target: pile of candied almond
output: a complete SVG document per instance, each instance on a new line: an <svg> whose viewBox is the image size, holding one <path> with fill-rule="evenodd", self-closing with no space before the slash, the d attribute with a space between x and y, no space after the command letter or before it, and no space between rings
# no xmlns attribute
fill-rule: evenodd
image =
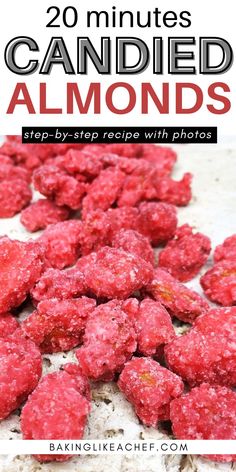
<svg viewBox="0 0 236 472"><path fill-rule="evenodd" d="M0 417L1 421L24 404L21 414L21 428L24 439L82 439L90 409L90 381L116 381L120 390L132 405L140 421L147 426L157 427L159 422L169 421L175 439L236 439L236 343L236 234L229 237L214 250L214 265L199 279L206 298L184 285L198 274L208 259L211 249L210 238L187 225L178 226L177 207L187 205L191 200L191 174L186 173L179 182L172 179L171 173L177 157L173 149L147 144L72 145L66 144L22 145L19 137L8 137L0 149L0 218L10 218L21 211L20 222L31 233L42 230L37 238L25 242L0 237L0 392ZM64 365L61 370L48 374L41 379L43 354L69 351L74 349L77 362ZM17 317L25 300L30 300L35 309L20 323ZM36 455L38 461L67 460L71 455ZM217 461L228 462L235 460L236 455L216 455L206 457ZM180 335L175 330L176 319L179 324L188 323L187 333ZM41 193L41 198L32 203L32 188ZM207 299L218 305L208 304Z"/></svg>

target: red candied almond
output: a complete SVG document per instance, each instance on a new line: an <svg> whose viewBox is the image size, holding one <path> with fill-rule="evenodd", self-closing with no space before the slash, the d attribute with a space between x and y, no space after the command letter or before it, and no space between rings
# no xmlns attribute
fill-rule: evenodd
<svg viewBox="0 0 236 472"><path fill-rule="evenodd" d="M109 224L109 232L108 236L109 238L109 242L111 242L114 236L119 230L126 229L131 229L139 231L138 228L138 220L139 212L137 208L129 207L123 207L121 208L115 208L110 209L106 212L106 216Z"/></svg>
<svg viewBox="0 0 236 472"><path fill-rule="evenodd" d="M130 158L140 158L147 161L154 166L158 171L159 176L169 175L170 174L177 159L177 155L173 149L166 147L159 146L147 144L119 144L110 144L103 148L104 153L111 152L111 153Z"/></svg>
<svg viewBox="0 0 236 472"><path fill-rule="evenodd" d="M31 176L29 172L25 168L18 166L14 166L12 163L8 164L4 163L0 161L1 164L0 169L0 181L9 180L23 180L30 184L31 180ZM8 156L2 156L6 158Z"/></svg>
<svg viewBox="0 0 236 472"><path fill-rule="evenodd" d="M176 181L167 176L156 179L155 186L156 193L155 198L161 201L173 204L179 206L186 206L191 201L192 195L191 187L192 175L191 173L185 173L180 181Z"/></svg>
<svg viewBox="0 0 236 472"><path fill-rule="evenodd" d="M140 233L134 230L129 230L123 229L116 233L112 241L112 247L124 250L144 259L145 261L150 263L154 266L155 259L154 258L154 252L148 238L147 238Z"/></svg>
<svg viewBox="0 0 236 472"><path fill-rule="evenodd" d="M6 337L11 334L18 329L20 325L19 324L15 317L10 313L3 313L1 314L0 315L0 338L2 338Z"/></svg>
<svg viewBox="0 0 236 472"><path fill-rule="evenodd" d="M62 299L74 298L78 297L82 295L86 292L83 273L76 267L72 267L72 268L64 270L54 269L50 268L45 271L40 278L34 287L31 291L31 296L33 300L36 304L41 301L53 298Z"/></svg>
<svg viewBox="0 0 236 472"><path fill-rule="evenodd" d="M96 210L88 214L84 220L81 229L80 243L81 245L81 251L83 255L87 255L93 251L96 251L105 245L109 245L110 241L110 235L109 237L110 229L110 224L109 220L108 213L100 210Z"/></svg>
<svg viewBox="0 0 236 472"><path fill-rule="evenodd" d="M163 361L164 357L164 349L165 343L172 339L175 334L173 327L170 321L170 315L160 303L149 299L155 306L155 315L151 318L148 311L141 309L140 311L140 303L138 299L130 297L122 302L122 310L127 314L135 329L137 336L137 340L138 344L137 349L141 354L154 357L160 361ZM141 307L145 308L146 304Z"/></svg>
<svg viewBox="0 0 236 472"><path fill-rule="evenodd" d="M55 196L55 203L59 206L67 206L73 210L80 210L82 206L82 202L85 195L89 186L86 183L80 182L76 179L70 176L64 175L60 180L59 186L59 190Z"/></svg>
<svg viewBox="0 0 236 472"><path fill-rule="evenodd" d="M229 260L225 259L217 263L211 268L201 277L200 282L206 296L212 301L224 306L231 306L236 304L236 259Z"/></svg>
<svg viewBox="0 0 236 472"><path fill-rule="evenodd" d="M39 143L41 144L33 143L22 143L22 139L21 136L17 136L15 139L11 139L11 137L7 136L7 142L4 143L3 146L5 152L10 152L10 145L12 148L12 152L14 152L14 147L17 154L18 162L20 158L24 157L23 161L26 166L29 166L29 163L32 164L31 158L35 156L35 163L38 162L38 165L50 158L66 153L70 149L82 149L84 145L80 143L73 144L67 143Z"/></svg>
<svg viewBox="0 0 236 472"><path fill-rule="evenodd" d="M143 162L146 164L143 166L136 166L132 173L126 177L122 191L120 196L118 200L118 207L127 206L134 206L138 205L141 201L148 200L156 200L156 191L155 184L157 177L157 173L154 168L144 161L142 160L139 162ZM130 160L127 160L129 164Z"/></svg>
<svg viewBox="0 0 236 472"><path fill-rule="evenodd" d="M47 197L54 198L57 191L58 191L59 187L60 178L67 174L61 170L58 166L54 165L43 165L33 173L33 182L36 190L37 190L41 193Z"/></svg>
<svg viewBox="0 0 236 472"><path fill-rule="evenodd" d="M198 317L193 324L193 328L203 334L214 336L222 335L227 337L231 337L232 339L236 339L236 307L228 307L224 308L222 307L220 308L213 308L209 309L206 313Z"/></svg>
<svg viewBox="0 0 236 472"><path fill-rule="evenodd" d="M67 351L72 349L81 343L85 328L87 319L96 306L96 301L85 297L76 299L67 299L63 300L53 299L43 301L38 304L37 308L22 324L22 329L26 336L28 337L38 345L42 353L49 353Z"/></svg>
<svg viewBox="0 0 236 472"><path fill-rule="evenodd" d="M210 253L211 247L210 239L201 233L193 233L192 228L187 224L186 224L178 228L173 239L169 241L163 250L159 254L158 266L163 269L171 273L172 276L182 282L187 282L197 275L200 270L207 260Z"/></svg>
<svg viewBox="0 0 236 472"><path fill-rule="evenodd" d="M175 334L169 313L162 304L150 298L146 298L140 302L137 298L131 297L121 302L122 309L128 316L136 330L138 345L138 349L141 354L149 356L154 356L159 359L163 358L164 352L164 345L174 338Z"/></svg>
<svg viewBox="0 0 236 472"><path fill-rule="evenodd" d="M84 146L80 144L47 144L43 143L37 144L22 144L20 135L16 139L12 139L8 135L6 143L5 141L0 149L0 154L8 156L15 165L19 165L26 168L30 173L35 169L41 166L43 162L50 158L54 157L59 154L63 154L71 148L80 148Z"/></svg>
<svg viewBox="0 0 236 472"><path fill-rule="evenodd" d="M116 167L126 174L126 176L133 174L141 175L145 176L149 172L155 170L152 164L148 163L146 160L137 158L128 158L114 154L106 154L106 153L98 157L104 168L111 167Z"/></svg>
<svg viewBox="0 0 236 472"><path fill-rule="evenodd" d="M143 305L141 311L139 300L131 297L123 301L121 306L123 311L127 314L135 329L137 336L137 340L138 344L137 349L141 354L154 357L160 361L164 360L164 349L165 343L174 338L175 334L173 327L170 321L170 316L163 306L157 302L149 299L155 305L155 316L150 317L148 311L144 310L146 304Z"/></svg>
<svg viewBox="0 0 236 472"><path fill-rule="evenodd" d="M131 207L111 208L107 211L100 214L99 221L103 220L103 223L106 227L106 235L107 241L111 242L115 234L122 229L131 229L139 232L148 238L153 245L161 244L174 236L176 229L177 223L176 208L172 205L160 202L142 202L138 208ZM91 215L97 215L94 211L83 220L86 223Z"/></svg>
<svg viewBox="0 0 236 472"><path fill-rule="evenodd" d="M115 373L120 372L124 364L132 355L136 349L136 335L131 322L128 316L121 308L119 301L112 301L105 304L99 305L88 318L85 330L84 341L83 346L76 351L76 355L83 372L87 376L91 379L97 381L101 380L106 381L113 380Z"/></svg>
<svg viewBox="0 0 236 472"><path fill-rule="evenodd" d="M149 238L153 246L156 246L165 242L172 238L175 234L177 223L176 209L174 206L167 203L159 202L143 202L138 206L139 214L136 229L144 235Z"/></svg>
<svg viewBox="0 0 236 472"><path fill-rule="evenodd" d="M21 211L25 207L29 204L32 198L32 192L30 188L28 183L23 179L15 178L16 179L12 179L4 180L0 182L0 218L10 218Z"/></svg>
<svg viewBox="0 0 236 472"><path fill-rule="evenodd" d="M191 186L192 176L189 172L184 175L180 181L175 181L168 176L160 177L156 168L142 159L138 165L135 165L134 170L126 177L122 191L118 201L120 207L128 205L129 206L134 206L145 200L158 200L179 206L186 206L190 201L192 197ZM146 165L144 166L140 165L143 161ZM127 160L128 163L134 160Z"/></svg>
<svg viewBox="0 0 236 472"><path fill-rule="evenodd" d="M125 178L125 174L115 167L111 167L100 172L99 176L94 179L90 186L84 199L83 198L82 209L83 217L93 210L100 209L104 211L108 210L116 201L121 191Z"/></svg>
<svg viewBox="0 0 236 472"><path fill-rule="evenodd" d="M198 385L204 382L208 382L212 384L216 384L230 386L236 386L236 351L235 340L224 334L203 334L199 331L192 329L186 334L175 339L165 346L165 353L167 364L172 371L179 375L192 386Z"/></svg>
<svg viewBox="0 0 236 472"><path fill-rule="evenodd" d="M236 393L228 388L216 385L214 386L205 383L195 388L186 394L172 401L170 408L170 416L172 423L173 432L176 438L182 440L236 440ZM205 455L205 457L213 461L222 462L230 462L236 460L236 455L225 454L221 455L215 454L210 455Z"/></svg>
<svg viewBox="0 0 236 472"><path fill-rule="evenodd" d="M40 167L49 158L55 157L55 152L53 152L53 145L44 143L38 144L23 144L19 141L11 142L8 141L3 144L3 152L10 155L15 165L19 165L25 168L32 174L34 170Z"/></svg>
<svg viewBox="0 0 236 472"><path fill-rule="evenodd" d="M67 206L74 210L80 209L81 207L82 200L87 190L87 185L82 182L80 182L73 177L69 175L58 167L54 165L43 165L34 171L33 178L33 182L36 190L37 190L43 195L51 199L53 199L58 206Z"/></svg>
<svg viewBox="0 0 236 472"><path fill-rule="evenodd" d="M161 177L168 176L171 172L173 168L177 158L176 152L169 148L148 144L136 144L132 145L128 148L127 144L117 144L105 147L107 152L112 152L117 155L132 158L137 158L143 163L149 164L156 172L156 176Z"/></svg>
<svg viewBox="0 0 236 472"><path fill-rule="evenodd" d="M93 251L97 251L103 247L111 244L112 240L117 232L123 229L137 229L138 208L124 207L122 208L112 208L105 212L99 209L91 212L82 220L83 224L81 230L81 237L80 241L81 245L81 251L83 255L87 255Z"/></svg>
<svg viewBox="0 0 236 472"><path fill-rule="evenodd" d="M28 400L22 410L21 417L21 428L24 439L29 440L77 440L82 439L90 410L90 403L85 395L86 391L84 387L86 381L79 367L76 373L76 367L67 365L62 371L54 372L44 376L33 393L29 396ZM47 454L34 456L39 462L62 461L67 461L72 455L68 454L64 455L54 455Z"/></svg>
<svg viewBox="0 0 236 472"><path fill-rule="evenodd" d="M1 288L0 297L0 313L6 312L12 308L19 306L23 302L34 285L39 279L43 269L43 253L41 245L35 242L21 242L16 240L12 240L7 237L2 237L0 240L0 265L1 269L0 274L0 284Z"/></svg>
<svg viewBox="0 0 236 472"><path fill-rule="evenodd" d="M68 219L70 213L69 209L65 207L61 207L57 206L54 202L47 199L39 199L37 202L33 203L26 208L22 211L20 220L23 225L29 232L33 232L44 229L51 224L54 224Z"/></svg>
<svg viewBox="0 0 236 472"><path fill-rule="evenodd" d="M46 143L35 144L25 143L23 144L21 141L21 137L17 137L17 139L12 140L7 137L7 141L2 145L0 152L11 157L11 158L16 165L20 164L21 165L26 167L30 171L35 169L38 167L48 159L53 158L59 154L64 154L70 149L80 149L84 146L81 144L70 144L62 143L58 144Z"/></svg>
<svg viewBox="0 0 236 472"><path fill-rule="evenodd" d="M9 142L4 142L0 149L0 154L8 156L17 167L19 165L25 168L31 173L34 169L40 166L42 161L36 153L31 151L33 150L26 145L18 141L14 142L7 141Z"/></svg>
<svg viewBox="0 0 236 472"><path fill-rule="evenodd" d="M126 363L118 381L118 385L121 390L134 407L136 413L140 420L146 425L156 427L159 420L169 420L169 407L171 400L181 395L184 389L184 385L182 381L179 377L160 365L158 362L150 358L137 358L133 357L130 361Z"/></svg>
<svg viewBox="0 0 236 472"><path fill-rule="evenodd" d="M140 304L136 317L134 317L134 324L137 335L138 351L145 356L155 356L159 357L160 352L164 345L171 341L175 338L175 333L170 316L166 309L159 302L146 298Z"/></svg>
<svg viewBox="0 0 236 472"><path fill-rule="evenodd" d="M143 144L142 150L141 157L154 165L158 172L160 176L165 176L170 174L175 164L177 159L177 155L175 151L168 147L147 144Z"/></svg>
<svg viewBox="0 0 236 472"><path fill-rule="evenodd" d="M83 150L70 150L65 154L57 157L54 161L56 166L60 167L61 169L65 171L70 175L77 177L82 175L89 181L93 179L98 176L103 168L103 164L96 154L97 153L89 152L89 147L86 152Z"/></svg>
<svg viewBox="0 0 236 472"><path fill-rule="evenodd" d="M191 323L200 315L209 309L209 306L205 300L196 292L182 284L167 272L159 268L155 268L154 277L151 283L147 287L147 292L157 301L158 301L165 306L172 316L174 316L184 322Z"/></svg>
<svg viewBox="0 0 236 472"><path fill-rule="evenodd" d="M89 291L90 292L98 297L104 297L110 299L117 298L124 299L128 297L134 292L146 286L151 280L153 276L153 267L143 259L120 249L105 247L98 251L95 255L87 256L90 262L84 270L85 283Z"/></svg>
<svg viewBox="0 0 236 472"><path fill-rule="evenodd" d="M28 396L34 389L38 382L42 372L42 361L40 352L38 348L31 340L27 340L22 334L20 328L13 333L13 334L0 338L0 361L1 365L0 376L0 389L1 393L0 402L0 418L1 420L5 418L13 411L21 406Z"/></svg>
<svg viewBox="0 0 236 472"><path fill-rule="evenodd" d="M81 251L80 246L80 236L81 232L82 222L78 220L67 220L69 221L60 222L53 225L48 226L41 236L37 240L41 242L45 249L45 260L48 266L55 268L62 269L75 263L79 256Z"/></svg>
<svg viewBox="0 0 236 472"><path fill-rule="evenodd" d="M224 240L224 242L216 247L214 253L214 262L216 263L223 260L229 260L236 259L236 234L234 234Z"/></svg>

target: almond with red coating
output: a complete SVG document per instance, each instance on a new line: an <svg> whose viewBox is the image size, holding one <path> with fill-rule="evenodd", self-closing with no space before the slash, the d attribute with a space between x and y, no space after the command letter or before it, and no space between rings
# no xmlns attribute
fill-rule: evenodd
<svg viewBox="0 0 236 472"><path fill-rule="evenodd" d="M51 268L46 270L42 275L34 287L31 291L31 296L35 304L41 301L54 298L61 299L75 298L85 294L86 292L84 277L83 273L76 267L73 267L65 270L53 269Z"/></svg>
<svg viewBox="0 0 236 472"><path fill-rule="evenodd" d="M32 192L26 180L17 178L12 179L4 180L0 182L0 218L10 218L21 211L25 207L29 204L32 198Z"/></svg>
<svg viewBox="0 0 236 472"><path fill-rule="evenodd" d="M42 361L40 352L37 346L30 340L25 339L19 328L13 334L0 339L0 361L1 365L0 374L0 389L1 393L0 400L0 418L1 420L5 418L13 411L19 407L26 399L36 386L42 373Z"/></svg>
<svg viewBox="0 0 236 472"><path fill-rule="evenodd" d="M42 439L47 440L78 440L83 438L84 431L90 409L90 403L84 395L86 391L84 388L85 382L84 377L79 368L76 372L76 367L70 367L67 365L61 372L54 372L44 376L33 393L29 396L28 400L22 410L21 419L21 427L23 438L27 440L31 439L38 440ZM67 461L71 456L70 454L62 455L58 454L54 455L47 454L34 456L39 462L60 461Z"/></svg>
<svg viewBox="0 0 236 472"><path fill-rule="evenodd" d="M236 259L224 259L217 263L211 268L201 277L200 282L206 296L212 301L224 306L231 306L236 305Z"/></svg>
<svg viewBox="0 0 236 472"><path fill-rule="evenodd" d="M153 266L140 257L136 256L120 249L105 247L87 257L90 262L84 270L85 283L91 293L99 297L104 297L110 299L116 298L123 299L128 297L137 290L146 287L153 277Z"/></svg>
<svg viewBox="0 0 236 472"><path fill-rule="evenodd" d="M33 232L44 229L51 224L53 224L69 219L70 210L65 207L61 207L57 206L54 202L47 199L39 199L37 202L33 203L21 212L20 220L22 224L29 232Z"/></svg>
<svg viewBox="0 0 236 472"><path fill-rule="evenodd" d="M188 393L172 401L170 408L170 415L173 431L176 438L182 440L236 440L236 393L226 387L214 386L205 383L200 386L193 389ZM236 460L236 454L232 455L225 454L221 455L213 454L204 456L211 460L219 462L230 462Z"/></svg>
<svg viewBox="0 0 236 472"><path fill-rule="evenodd" d="M78 220L69 220L67 221L61 222L48 226L41 236L39 237L38 241L40 241L45 249L45 260L48 267L54 267L52 268L62 269L75 263L79 256L81 251L80 244L80 239L82 224L82 222Z"/></svg>
<svg viewBox="0 0 236 472"><path fill-rule="evenodd" d="M35 284L39 279L43 269L43 251L42 246L35 242L21 242L16 240L12 240L7 237L2 237L0 240L0 265L1 269L0 274L0 284L1 288L0 297L0 313L3 313L20 305L26 298L28 294Z"/></svg>
<svg viewBox="0 0 236 472"><path fill-rule="evenodd" d="M205 300L196 292L190 289L181 283L164 270L156 268L154 272L154 277L151 283L147 287L147 291L154 299L158 301L167 308L171 315L176 317L182 321L189 323L192 323L194 319L209 309L209 306Z"/></svg>
<svg viewBox="0 0 236 472"><path fill-rule="evenodd" d="M86 297L82 297L77 299L72 299L60 300L56 299L46 300L39 303L36 310L22 323L22 329L26 336L28 337L38 345L42 353L49 353L67 351L72 349L82 342L82 339L88 317L96 307L96 301Z"/></svg>
<svg viewBox="0 0 236 472"><path fill-rule="evenodd" d="M174 238L169 241L163 250L159 254L158 266L163 269L171 273L172 276L182 282L187 282L196 276L207 260L211 250L211 244L209 238L201 233L194 233L191 227L187 223L177 229Z"/></svg>
<svg viewBox="0 0 236 472"><path fill-rule="evenodd" d="M136 335L132 323L129 319L128 315L122 310L120 302L114 300L104 304L99 305L89 317L86 326L84 338L84 343L82 347L76 351L76 355L83 372L87 376L91 379L96 381L100 380L109 381L113 379L115 374L121 371L125 363L132 355L136 349Z"/></svg>
<svg viewBox="0 0 236 472"><path fill-rule="evenodd" d="M159 420L169 420L169 407L171 400L181 395L184 389L184 385L180 377L174 374L154 360L148 357L142 358L137 358L133 357L130 361L126 363L118 381L118 385L121 390L134 407L137 415L145 425L156 427Z"/></svg>

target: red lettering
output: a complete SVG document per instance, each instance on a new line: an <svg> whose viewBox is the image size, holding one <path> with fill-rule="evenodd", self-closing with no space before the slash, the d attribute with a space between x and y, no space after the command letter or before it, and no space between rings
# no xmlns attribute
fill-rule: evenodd
<svg viewBox="0 0 236 472"><path fill-rule="evenodd" d="M24 105L27 107L29 115L30 114L35 114L36 112L33 105L28 89L25 83L17 83L13 94L8 108L7 110L7 114L13 114L17 105ZM23 98L19 98L22 93Z"/></svg>
<svg viewBox="0 0 236 472"><path fill-rule="evenodd" d="M230 92L230 89L228 85L224 83L220 82L216 82L216 83L211 84L208 89L208 91L209 97L223 104L223 108L215 108L213 104L208 104L207 107L210 112L214 114L222 114L226 113L230 110L231 106L231 104L230 100L226 97L217 93L216 93L215 89L217 88L221 88L224 92Z"/></svg>
<svg viewBox="0 0 236 472"><path fill-rule="evenodd" d="M74 98L75 98L79 112L82 114L87 114L91 105L92 99L94 102L94 114L99 114L101 107L100 103L101 99L100 83L91 83L89 87L85 102L83 103L79 89L77 83L67 83L67 114L73 114L74 110Z"/></svg>
<svg viewBox="0 0 236 472"><path fill-rule="evenodd" d="M162 103L150 83L143 83L142 86L142 114L148 114L149 112L148 102L149 94L152 99L159 112L162 114L168 114L169 112L169 83L163 83L162 86Z"/></svg>
<svg viewBox="0 0 236 472"><path fill-rule="evenodd" d="M106 104L109 109L112 113L119 114L126 114L132 111L135 106L136 102L136 94L134 88L129 84L125 82L117 82L108 87L106 94ZM124 109L115 107L113 101L113 94L118 88L123 88L128 91L129 96L129 100L128 104Z"/></svg>
<svg viewBox="0 0 236 472"><path fill-rule="evenodd" d="M43 114L62 114L62 108L48 108L47 105L47 84L45 83L40 83L40 113Z"/></svg>
<svg viewBox="0 0 236 472"><path fill-rule="evenodd" d="M176 114L189 114L197 112L201 107L203 103L203 93L200 87L195 84L191 83L177 83L176 86ZM194 91L196 96L195 104L193 106L186 108L183 107L183 90L186 89L190 89Z"/></svg>

